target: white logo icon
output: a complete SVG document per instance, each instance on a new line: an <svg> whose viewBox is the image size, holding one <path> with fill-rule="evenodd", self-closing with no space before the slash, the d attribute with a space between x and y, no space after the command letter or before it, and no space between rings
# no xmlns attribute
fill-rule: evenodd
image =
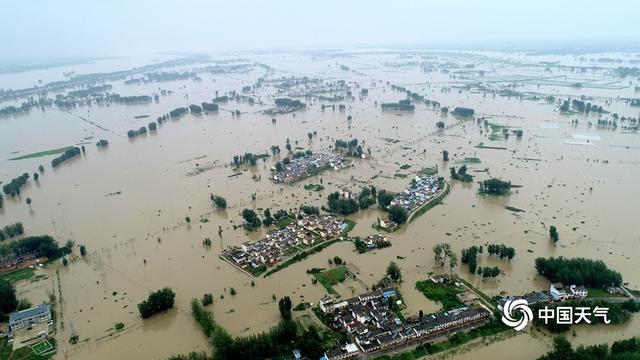
<svg viewBox="0 0 640 360"><path fill-rule="evenodd" d="M502 322L508 326L513 328L517 331L524 329L529 322L533 320L533 314L531 309L528 305L528 301L524 299L518 299L516 300L511 300L506 302L503 307L503 311ZM518 317L515 313L520 311L521 317Z"/></svg>

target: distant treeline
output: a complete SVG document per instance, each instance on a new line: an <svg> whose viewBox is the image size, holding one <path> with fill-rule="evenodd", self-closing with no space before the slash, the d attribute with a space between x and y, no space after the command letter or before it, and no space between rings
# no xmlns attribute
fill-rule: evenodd
<svg viewBox="0 0 640 360"><path fill-rule="evenodd" d="M81 154L81 149L78 147L74 147L67 150L59 156L53 159L51 162L52 167L56 167L65 161Z"/></svg>
<svg viewBox="0 0 640 360"><path fill-rule="evenodd" d="M112 88L112 85L107 84L105 85L97 86L79 90L69 91L68 94L69 97L84 97L103 93Z"/></svg>
<svg viewBox="0 0 640 360"><path fill-rule="evenodd" d="M24 228L22 223L20 222L16 222L16 223L9 225L5 226L4 228L0 229L0 241L1 241L17 236L22 235L24 232Z"/></svg>
<svg viewBox="0 0 640 360"><path fill-rule="evenodd" d="M456 107L453 112L454 114L455 115L463 117L471 117L475 114L474 109L462 107Z"/></svg>
<svg viewBox="0 0 640 360"><path fill-rule="evenodd" d="M413 104L412 105L410 100L401 100L397 103L382 103L381 106L383 110L396 110L411 111L415 110L415 106Z"/></svg>
<svg viewBox="0 0 640 360"><path fill-rule="evenodd" d="M286 98L280 98L275 100L275 104L278 106L287 106L293 108L298 108L305 107L306 105L300 101Z"/></svg>
<svg viewBox="0 0 640 360"><path fill-rule="evenodd" d="M26 182L29 178L29 173L25 173L20 176L13 179L7 184L6 183L3 187L3 192L8 195L11 196L19 195L20 193L20 189Z"/></svg>
<svg viewBox="0 0 640 360"><path fill-rule="evenodd" d="M160 82L164 81L185 80L196 76L196 72L161 72L147 73L146 76L149 81L153 81Z"/></svg>
<svg viewBox="0 0 640 360"><path fill-rule="evenodd" d="M183 115L187 113L187 108L183 107L181 107L170 111L169 113L170 117L178 117Z"/></svg>
<svg viewBox="0 0 640 360"><path fill-rule="evenodd" d="M111 101L119 103L129 103L144 102L148 102L152 101L152 97L148 95L130 96L121 96L118 94L114 94L109 97Z"/></svg>
<svg viewBox="0 0 640 360"><path fill-rule="evenodd" d="M204 110L209 111L218 111L219 109L219 108L218 104L212 103L202 102L202 104L201 105Z"/></svg>
<svg viewBox="0 0 640 360"><path fill-rule="evenodd" d="M137 136L142 135L147 133L147 128L143 126L144 127L141 127L137 130L130 130L126 133L129 138L133 138Z"/></svg>

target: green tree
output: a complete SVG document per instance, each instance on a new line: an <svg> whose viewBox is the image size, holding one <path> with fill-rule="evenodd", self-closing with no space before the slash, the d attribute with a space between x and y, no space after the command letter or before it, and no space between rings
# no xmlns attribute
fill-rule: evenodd
<svg viewBox="0 0 640 360"><path fill-rule="evenodd" d="M12 284L8 281L0 278L0 321L13 311L15 311L18 305L15 289Z"/></svg>
<svg viewBox="0 0 640 360"><path fill-rule="evenodd" d="M173 308L175 299L175 293L169 288L164 288L151 293L146 300L138 304L139 313L143 319L149 318L153 315L167 310Z"/></svg>
<svg viewBox="0 0 640 360"><path fill-rule="evenodd" d="M81 245L80 248L80 253L82 257L86 256L87 252L86 247L85 245Z"/></svg>
<svg viewBox="0 0 640 360"><path fill-rule="evenodd" d="M27 197L26 200L26 204L30 206L28 207L31 207L32 201L33 200L29 197Z"/></svg>
<svg viewBox="0 0 640 360"><path fill-rule="evenodd" d="M549 229L549 235L551 240L555 243L559 240L559 234L557 230L556 226L552 225Z"/></svg>
<svg viewBox="0 0 640 360"><path fill-rule="evenodd" d="M394 262L391 262L388 266L386 272L386 273L389 277L389 278L395 282L401 282L402 278L401 271L400 267Z"/></svg>
<svg viewBox="0 0 640 360"><path fill-rule="evenodd" d="M227 207L227 203L226 199L220 196L215 195L211 194L210 197L210 198L214 203L218 209L226 209Z"/></svg>
<svg viewBox="0 0 640 360"><path fill-rule="evenodd" d="M444 150L442 151L443 161L449 161L449 152L447 150Z"/></svg>
<svg viewBox="0 0 640 360"><path fill-rule="evenodd" d="M389 213L389 219L393 221L398 224L403 224L407 221L408 217L408 212L403 208L397 205L396 205L389 207L388 211Z"/></svg>
<svg viewBox="0 0 640 360"><path fill-rule="evenodd" d="M291 311L292 307L292 303L288 295L279 300L279 310L283 320L291 320L292 316Z"/></svg>

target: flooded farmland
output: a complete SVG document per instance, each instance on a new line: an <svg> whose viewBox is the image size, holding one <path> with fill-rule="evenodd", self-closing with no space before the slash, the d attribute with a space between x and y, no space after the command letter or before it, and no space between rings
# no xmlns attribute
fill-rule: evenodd
<svg viewBox="0 0 640 360"><path fill-rule="evenodd" d="M22 221L26 236L49 234L61 244L72 239L76 244L66 266L58 259L36 270L36 277L15 283L18 296L38 305L56 295L56 359L99 359L128 358L160 359L193 351L211 352L210 342L191 315L190 300L211 292L215 300L209 307L218 323L235 336L255 334L268 330L280 320L277 298L289 295L294 303L318 303L328 292L306 270L329 267L328 258L341 257L355 276L334 287L343 299L367 292L384 276L389 262L395 261L402 270L403 315L438 312L439 304L426 298L414 285L436 273L455 273L489 296L520 295L535 290L549 290L550 281L536 273L536 257L582 257L601 261L622 274L627 289L640 289L640 231L635 200L640 199L640 140L637 129L640 107L631 105L640 84L637 76L622 77L615 69L639 62L640 54L539 55L465 51L329 50L325 51L224 54L178 62L173 58L105 59L90 63L0 76L1 88L22 89L72 79L63 73L88 74L127 72L122 76L97 76L90 81L30 94L31 99L52 98L92 86L111 85L105 92L126 97L148 95L155 100L139 102L98 101L95 94L77 98L72 105L47 104L0 118L0 179L3 186L24 172L31 174L44 164L38 180L29 179L16 196L5 196L0 213L1 226ZM271 228L263 227L249 233L243 227L242 209L252 209L262 216L263 209L295 211L303 205L326 207L328 194L345 189L358 192L364 186L400 193L423 168L434 168L452 189L441 203L394 232L384 233L393 246L359 254L350 241L340 241L267 277L250 277L218 257L222 249L265 237ZM292 184L270 181L272 167L287 157L286 144L294 151L332 152L337 140L357 139L368 155L351 159L352 166L339 171L325 171ZM518 354L517 358L534 359L552 349L552 336L534 328L475 350L473 342L440 357L495 359L497 353ZM456 254L470 246L500 243L515 248L516 257L510 261L479 255L478 266L498 266L503 273L492 280L468 272L467 266L442 267L434 261L433 246L447 242ZM577 344L595 344L640 335L638 315L622 325L577 326L569 340ZM176 294L174 308L143 321L136 306L152 291L169 286ZM177 108L209 101L227 95L229 101L216 101L220 110L188 113L162 122L156 130L130 138L126 132L144 127ZM373 227L387 213L373 206L345 217L357 223L349 235L362 237L381 232ZM55 167L49 165L56 155L11 159L52 149L84 145L87 150ZM507 196L480 195L478 182L497 177L518 186ZM573 99L602 106L603 112L560 111L563 101ZM307 106L290 112L270 112L277 98L299 99ZM470 183L451 179L449 167L466 165L473 179ZM381 104L411 99L414 111L383 110ZM266 155L254 164L232 165L234 156L249 153ZM21 105L27 97L3 95L0 107ZM151 73L173 74L175 78L129 82ZM228 202L225 210L217 209L209 194L221 195ZM454 115L455 107L475 109L472 118ZM560 238L556 244L549 240L549 226L557 226ZM305 185L322 183L322 191L306 190ZM122 331L112 331L115 322L126 324ZM152 71L132 70L156 63ZM108 141L106 148L94 145L100 138ZM86 246L87 256L80 256L79 245ZM283 152L272 154L271 146L278 145ZM73 345L67 340L75 334L80 340ZM443 161L442 151L448 151L449 161Z"/></svg>

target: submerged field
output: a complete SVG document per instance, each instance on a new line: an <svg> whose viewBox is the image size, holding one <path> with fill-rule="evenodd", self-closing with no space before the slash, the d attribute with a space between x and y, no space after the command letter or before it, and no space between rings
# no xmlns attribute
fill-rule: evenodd
<svg viewBox="0 0 640 360"><path fill-rule="evenodd" d="M240 71L214 72L217 63L179 65L162 71L196 71L199 78L132 84L110 79L113 93L129 96L159 94L157 102L121 104L113 103L62 109L52 107L0 120L0 147L0 178L3 186L22 173L32 174L45 165L38 181L28 180L16 197L5 196L0 213L1 225L22 221L27 235L51 234L62 243L71 238L77 243L66 267L58 260L42 271L48 278L31 282L29 270L11 275L20 295L39 305L54 292L58 302L57 359L128 359L132 348L150 358L166 358L174 354L210 350L210 344L189 313L190 300L212 292L214 318L234 335L248 335L267 330L279 320L276 297L290 296L294 306L303 302L316 304L331 289L344 298L366 292L383 277L390 260L400 265L404 281L400 287L408 316L440 310L444 298L453 307L452 294L435 294L429 299L414 285L435 273L453 271L490 296L548 289L549 282L535 273L535 257L561 256L600 259L622 274L631 289L640 289L640 252L634 199L640 198L639 133L610 127L597 127L598 119L612 119L613 113L630 118L639 115L626 99L635 98L638 79L619 79L610 68L582 75L577 68L595 64L575 56L450 52L337 52L318 56L300 53L248 54L249 62L227 54L214 59L255 64ZM426 208L397 231L386 235L394 246L358 255L350 241L338 241L265 277L250 278L217 257L222 249L266 236L268 227L246 232L240 212L247 207L263 217L264 209L294 211L306 204L321 209L330 193L347 189L357 193L365 186L396 192L402 191L416 174L442 175L448 183L446 198ZM270 181L271 169L291 151L331 152L337 140L358 139L366 158L352 156L353 168L330 171L289 185ZM456 254L473 245L503 243L515 248L516 256L510 262L487 256L479 257L478 266L498 266L503 274L494 279L482 279L460 264L452 270L437 265L431 249L438 243L448 243ZM535 331L494 343L478 352L478 359L495 359L495 353L513 353L533 360L551 345L549 336ZM634 318L629 324L606 327L577 327L573 343L588 344L640 334L640 321ZM415 111L382 111L380 104L407 99L407 93L390 87L395 84L449 108L466 107L475 109L475 117L463 120L414 98ZM216 111L191 112L158 125L157 129L128 139L127 131L139 128L178 107L210 101L237 92ZM140 319L136 305L151 292L168 285L176 292L175 309L145 320ZM108 140L108 148L86 143L86 153L52 169L48 153L40 150L81 143L90 137ZM364 237L377 232L371 225L388 215L375 205L345 217L357 223L349 235ZM559 99L581 98L607 108L608 114L561 113ZM495 177L520 185L507 196L478 196L478 182ZM276 115L263 113L281 96L305 101L306 109ZM23 83L5 83L13 88L33 86L39 77L61 81L58 69L24 76ZM464 182L450 179L450 167L465 165L474 181ZM105 59L99 68L114 71L145 65ZM255 165L232 166L233 157L248 152L260 155ZM221 195L228 202L226 209L216 208L209 195ZM549 225L556 225L561 239L554 245L549 239ZM315 285L305 270L326 268ZM305 79L320 79L326 87L294 84ZM327 265L337 255L348 264L344 269ZM107 331L118 321L126 325L116 336ZM571 87L569 79L583 77L581 88ZM75 331L81 340L73 346L68 340ZM340 283L349 272L359 280ZM86 245L87 255L80 256L79 245ZM340 79L350 88L337 91ZM472 356L461 352L454 357L462 359ZM560 65L539 66L541 60ZM277 226L293 221L286 216ZM443 150L448 152L449 161L443 161ZM139 114L150 114L149 118L134 118ZM476 120L487 117L488 126Z"/></svg>

